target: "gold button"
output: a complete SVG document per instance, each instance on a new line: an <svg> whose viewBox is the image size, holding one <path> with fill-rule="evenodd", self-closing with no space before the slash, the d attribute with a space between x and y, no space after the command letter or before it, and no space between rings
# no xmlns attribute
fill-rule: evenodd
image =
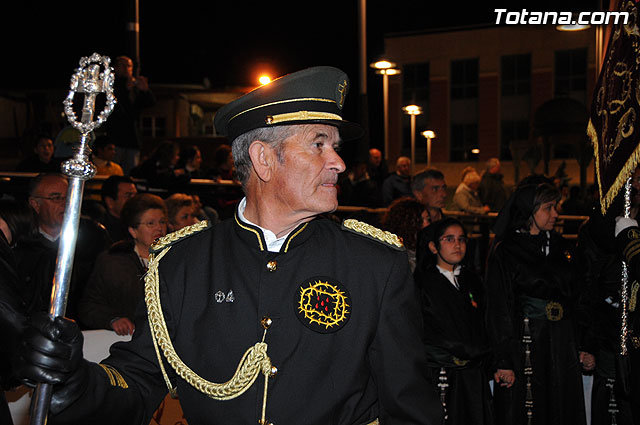
<svg viewBox="0 0 640 425"><path fill-rule="evenodd" d="M267 264L267 269L271 272L276 271L277 267L277 262L275 261L269 261Z"/></svg>
<svg viewBox="0 0 640 425"><path fill-rule="evenodd" d="M261 323L262 327L265 329L269 329L272 324L272 319L266 316L262 318Z"/></svg>
<svg viewBox="0 0 640 425"><path fill-rule="evenodd" d="M270 373L270 377L275 377L277 375L278 371L277 367L273 366L272 365Z"/></svg>

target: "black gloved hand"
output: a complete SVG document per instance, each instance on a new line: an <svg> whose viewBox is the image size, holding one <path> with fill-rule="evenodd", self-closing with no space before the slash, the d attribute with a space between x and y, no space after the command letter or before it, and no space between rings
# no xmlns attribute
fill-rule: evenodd
<svg viewBox="0 0 640 425"><path fill-rule="evenodd" d="M39 383L54 384L51 408L53 413L58 412L81 396L86 386L87 376L87 363L83 358L83 336L76 323L66 318L58 317L52 320L46 313L37 313L31 318L14 362L17 376L28 386L34 386Z"/></svg>

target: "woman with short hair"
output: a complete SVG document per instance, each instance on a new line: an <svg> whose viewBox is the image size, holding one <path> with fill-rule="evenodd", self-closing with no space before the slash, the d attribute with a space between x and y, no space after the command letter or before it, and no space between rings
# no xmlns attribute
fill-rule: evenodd
<svg viewBox="0 0 640 425"><path fill-rule="evenodd" d="M163 200L155 195L144 193L134 196L125 203L120 216L123 225L127 230L127 238L114 244L106 251L99 255L84 292L79 308L80 322L88 328L113 330L119 335L132 334L135 329L134 319L136 307L144 299L144 286L143 277L148 266L149 250L152 243L167 233L167 211Z"/></svg>
<svg viewBox="0 0 640 425"><path fill-rule="evenodd" d="M194 198L193 197L183 193L175 193L165 199L165 204L167 208L168 216L168 229L171 233L190 225L197 223L199 220L196 214Z"/></svg>

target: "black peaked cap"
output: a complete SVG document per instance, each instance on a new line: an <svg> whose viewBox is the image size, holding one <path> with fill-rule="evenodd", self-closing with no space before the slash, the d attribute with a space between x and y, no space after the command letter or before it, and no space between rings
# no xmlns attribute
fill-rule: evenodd
<svg viewBox="0 0 640 425"><path fill-rule="evenodd" d="M342 71L334 67L320 66L306 69L286 75L256 89L222 107L215 116L215 126L218 133L226 135L230 143L242 134L258 128L279 125L304 124L327 124L337 126L343 141L356 139L364 135L361 125L342 120L342 110L349 87L349 77Z"/></svg>

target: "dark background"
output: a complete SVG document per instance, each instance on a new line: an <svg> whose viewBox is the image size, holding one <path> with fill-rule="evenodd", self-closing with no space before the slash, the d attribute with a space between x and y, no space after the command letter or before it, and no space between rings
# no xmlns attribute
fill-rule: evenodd
<svg viewBox="0 0 640 425"><path fill-rule="evenodd" d="M178 83L201 84L206 77L214 88L235 85L254 85L258 69L266 69L274 75L280 75L313 65L334 65L348 72L356 88L358 76L358 24L356 0L327 0L312 2L282 0L265 3L261 6L245 1L182 0L175 2L139 0L141 71L153 83ZM66 87L79 58L95 52L113 57L126 53L127 43L126 21L128 2L120 0L105 2L68 0L60 2L25 2L3 6L3 23L0 27L3 55L0 88L44 88ZM400 0L388 2L369 0L367 8L368 51L367 60L371 62L383 53L383 34L477 24L495 25L495 7L517 12L525 7L529 11L595 11L601 7L597 1L539 1L475 2Z"/></svg>
<svg viewBox="0 0 640 425"><path fill-rule="evenodd" d="M357 148L357 152L344 152L345 156L362 157L369 146L382 147L382 79L367 68L367 97L359 96L359 55L358 0L327 0L311 2L283 0L261 4L238 0L182 0L170 3L148 0L139 0L141 74L148 77L150 84L208 84L216 90L236 86L256 86L259 73L265 72L274 77L315 65L330 65L343 69L351 78L351 90L344 109L345 118L362 123L370 130L369 135ZM94 52L112 57L127 53L130 34L125 29L131 1L120 0L105 2L68 0L61 2L37 2L11 3L3 7L3 23L0 27L3 57L0 73L0 91L8 93L34 89L68 89L70 77L82 56L89 56ZM510 11L589 11L606 10L609 4L590 0L524 1L468 2L413 0L369 1L367 5L367 62L375 61L384 53L384 34L415 32L455 27L495 25L497 7Z"/></svg>

